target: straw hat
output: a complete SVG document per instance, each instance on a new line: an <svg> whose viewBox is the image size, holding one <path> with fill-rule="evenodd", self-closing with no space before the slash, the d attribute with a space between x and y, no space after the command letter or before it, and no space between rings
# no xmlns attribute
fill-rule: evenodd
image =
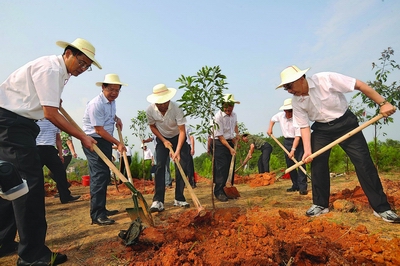
<svg viewBox="0 0 400 266"><path fill-rule="evenodd" d="M234 95L232 94L224 94L224 102L227 103L233 103L240 104L240 102L235 100L234 97Z"/></svg>
<svg viewBox="0 0 400 266"><path fill-rule="evenodd" d="M151 103L160 104L164 103L172 99L175 94L176 94L177 90L174 88L167 88L165 84L158 84L153 87L153 93L147 97L147 101Z"/></svg>
<svg viewBox="0 0 400 266"><path fill-rule="evenodd" d="M283 106L280 107L279 110L289 110L293 109L292 106L292 98L287 98L289 99L285 99L284 102Z"/></svg>
<svg viewBox="0 0 400 266"><path fill-rule="evenodd" d="M103 83L111 84L115 84L123 86L128 86L128 84L122 83L120 80L118 75L116 74L108 74L106 75L105 76L104 81L100 82L96 82L96 85L101 87Z"/></svg>
<svg viewBox="0 0 400 266"><path fill-rule="evenodd" d="M86 40L81 38L77 38L76 40L71 43L66 42L62 41L57 41L56 44L61 47L64 48L68 47L66 46L71 46L79 50L86 55L89 59L93 61L93 64L97 66L100 69L102 69L101 65L98 62L95 58L95 48L91 43Z"/></svg>
<svg viewBox="0 0 400 266"><path fill-rule="evenodd" d="M308 68L305 70L300 70L297 66L293 65L289 67L288 67L282 71L280 75L281 77L281 83L275 88L277 89L281 87L285 84L287 84L297 80L303 76L310 68Z"/></svg>

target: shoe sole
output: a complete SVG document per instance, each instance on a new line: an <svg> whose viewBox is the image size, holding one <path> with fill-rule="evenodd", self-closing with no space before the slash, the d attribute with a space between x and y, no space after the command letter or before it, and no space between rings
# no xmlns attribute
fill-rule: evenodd
<svg viewBox="0 0 400 266"><path fill-rule="evenodd" d="M391 223L400 223L400 219L399 221L393 220L389 220L385 218L380 215L375 211L373 213L376 217L380 218L386 222Z"/></svg>
<svg viewBox="0 0 400 266"><path fill-rule="evenodd" d="M306 216L311 217L316 217L322 214L330 213L329 212L329 208L326 208L324 209L320 212L317 214L311 215L306 213Z"/></svg>
<svg viewBox="0 0 400 266"><path fill-rule="evenodd" d="M163 209L161 209L161 210L157 208L150 208L150 212L152 213L157 212L161 212L165 210Z"/></svg>
<svg viewBox="0 0 400 266"><path fill-rule="evenodd" d="M190 204L184 205L175 205L174 203L175 208L176 207L189 208L190 206Z"/></svg>

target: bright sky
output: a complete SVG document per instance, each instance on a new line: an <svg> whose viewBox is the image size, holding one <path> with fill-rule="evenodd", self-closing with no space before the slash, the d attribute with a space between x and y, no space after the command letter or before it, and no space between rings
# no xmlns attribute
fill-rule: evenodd
<svg viewBox="0 0 400 266"><path fill-rule="evenodd" d="M240 1L236 0L168 1L116 1L39 0L35 1L0 1L0 25L1 47L0 82L4 81L10 73L24 64L41 56L62 53L62 49L54 44L59 40L70 42L79 37L87 39L96 47L96 58L103 67L70 79L63 92L63 105L80 126L87 101L95 97L102 90L94 84L103 80L107 73L118 73L122 82L128 83L129 87L123 87L117 102L117 115L122 118L124 124L123 135L128 137L134 151L140 151L140 142L130 131L131 118L136 117L139 110L145 110L149 104L146 99L155 84L164 83L169 87L178 87L177 79L182 75L195 75L201 67L219 65L227 78L229 90L241 104L234 107L240 121L254 134L266 132L270 119L290 95L282 90L274 90L280 82L280 72L288 66L294 64L303 69L311 67L308 75L324 71L334 71L366 81L375 79L371 63L377 63L382 51L391 46L395 52L394 60L400 63L400 35L398 30L400 23L400 1L390 0L352 0L300 1L294 0L276 1L254 0ZM390 138L398 140L400 111L393 116L396 123L382 129L380 139ZM79 141L74 139L80 157L85 158ZM367 139L372 140L372 127L363 131ZM392 80L400 81L399 70L391 76ZM196 156L206 150L197 143ZM279 126L274 127L274 136L281 136ZM184 91L179 90L173 101L179 99ZM383 132L389 133L386 137L381 136Z"/></svg>

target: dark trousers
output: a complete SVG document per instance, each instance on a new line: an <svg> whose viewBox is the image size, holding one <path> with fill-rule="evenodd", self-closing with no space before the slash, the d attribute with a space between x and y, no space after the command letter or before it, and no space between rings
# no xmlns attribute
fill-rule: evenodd
<svg viewBox="0 0 400 266"><path fill-rule="evenodd" d="M159 201L164 203L165 195L165 172L167 160L170 152L169 149L165 148L164 144L157 137L156 154L156 161L155 184L155 193L153 197L153 201ZM176 184L175 189L175 200L182 201L186 201L183 193L185 185L180 172L176 164L175 165L175 180ZM180 158L181 158L179 162L183 170L186 171L189 159L188 157L189 151L188 152L189 147L185 141L181 149ZM178 141L178 135L172 138L165 138L171 142L174 152L176 148ZM188 174L185 172L186 176Z"/></svg>
<svg viewBox="0 0 400 266"><path fill-rule="evenodd" d="M67 180L66 172L63 164L58 155L58 150L54 146L48 145L38 145L38 151L40 156L42 168L45 165L51 171L52 175L49 176L56 182L57 189L59 193L61 203L62 202L66 202L71 197L71 193L68 187L70 186Z"/></svg>
<svg viewBox="0 0 400 266"><path fill-rule="evenodd" d="M47 229L47 225L45 217L44 184L44 179L40 159L36 145L36 137L40 130L33 120L25 118L0 107L0 159L13 163L18 170L22 178L26 180L29 187L29 192L13 201L8 201L0 198L0 245L9 245L15 238L17 228L20 240L18 250L18 255L26 261L32 262L51 253L49 249L45 244L45 238Z"/></svg>
<svg viewBox="0 0 400 266"><path fill-rule="evenodd" d="M232 156L228 148L223 145L218 139L214 140L215 144L214 163L214 195L216 196L224 193L223 189L225 186L228 178L229 172ZM235 147L232 141L227 141L231 147ZM234 174L233 172L232 181L232 185L234 182ZM233 165L233 170L235 167Z"/></svg>
<svg viewBox="0 0 400 266"><path fill-rule="evenodd" d="M258 161L258 169L259 173L271 172L270 171L270 165L269 167L271 152L272 154L272 147L269 143L265 142L261 148L262 149L260 149L262 153Z"/></svg>
<svg viewBox="0 0 400 266"><path fill-rule="evenodd" d="M191 147L188 143L189 150L188 159L189 157L188 163L188 167L187 171L189 182L192 185L190 186L195 186L194 173L195 173L194 168L193 156L191 154Z"/></svg>
<svg viewBox="0 0 400 266"><path fill-rule="evenodd" d="M300 168L297 168L290 172L290 175L292 183L292 189L303 191L307 191L307 176L302 172ZM298 145L294 154L294 158L298 161L301 161L304 153L304 149L303 144L301 139ZM289 151L291 150L294 140L294 138L285 138L284 141L284 147ZM285 152L285 157L287 166L288 168L295 164L293 160L289 158L287 154ZM306 169L306 165L302 165L304 166L302 167Z"/></svg>
<svg viewBox="0 0 400 266"><path fill-rule="evenodd" d="M124 176L128 178L127 171L125 165L125 161L123 157L123 155L121 155L120 162L121 166L121 170L120 171ZM129 165L127 166L130 167L131 161L131 156L127 156L127 160Z"/></svg>
<svg viewBox="0 0 400 266"><path fill-rule="evenodd" d="M88 160L90 177L90 194L91 198L90 207L90 215L92 220L95 220L99 218L106 218L106 199L107 187L111 180L110 169L107 165L95 152L93 152L83 146L83 150ZM111 160L112 154L112 144L102 138L93 138L97 141L97 145L109 160Z"/></svg>
<svg viewBox="0 0 400 266"><path fill-rule="evenodd" d="M65 171L66 171L72 159L72 155L65 155L67 156L63 156L64 160L63 164L64 170ZM54 180L54 175L50 170L49 175L54 181L55 179ZM71 185L68 181L68 189Z"/></svg>
<svg viewBox="0 0 400 266"><path fill-rule="evenodd" d="M362 188L367 197L370 204L373 209L378 212L383 212L391 209L388 202L376 169L371 158L367 143L361 131L339 144L349 157L355 167L356 173ZM348 111L342 117L329 123L319 123L315 122L311 127L313 131L311 137L312 151L314 152L327 145L333 141L344 135L358 126L357 118L352 112ZM329 162L330 149L322 154L313 159L311 164L312 180L312 187L313 203L320 206L329 207L330 185Z"/></svg>

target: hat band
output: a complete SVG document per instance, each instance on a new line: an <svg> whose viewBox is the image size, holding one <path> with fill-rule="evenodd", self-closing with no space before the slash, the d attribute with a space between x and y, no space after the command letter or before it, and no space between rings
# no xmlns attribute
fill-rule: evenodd
<svg viewBox="0 0 400 266"><path fill-rule="evenodd" d="M158 94L168 92L168 89L164 89L164 90L156 92L153 92L153 94Z"/></svg>
<svg viewBox="0 0 400 266"><path fill-rule="evenodd" d="M85 48L81 48L81 49L86 51L94 55L96 54L92 51Z"/></svg>
<svg viewBox="0 0 400 266"><path fill-rule="evenodd" d="M289 66L297 72L300 72L300 69L297 69L293 66Z"/></svg>

